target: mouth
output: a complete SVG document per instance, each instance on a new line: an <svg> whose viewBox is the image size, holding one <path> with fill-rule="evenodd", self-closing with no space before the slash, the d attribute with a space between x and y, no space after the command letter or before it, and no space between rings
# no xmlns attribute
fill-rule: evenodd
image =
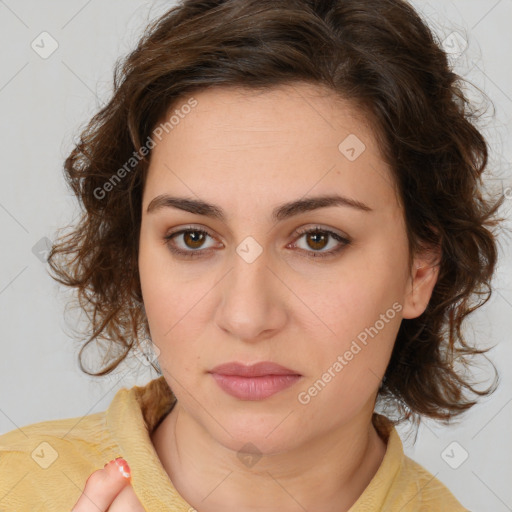
<svg viewBox="0 0 512 512"><path fill-rule="evenodd" d="M209 372L222 390L233 397L243 400L262 400L288 388L300 380L303 376L294 370L284 367L275 363L265 361L248 366L235 362L228 363L217 366Z"/></svg>

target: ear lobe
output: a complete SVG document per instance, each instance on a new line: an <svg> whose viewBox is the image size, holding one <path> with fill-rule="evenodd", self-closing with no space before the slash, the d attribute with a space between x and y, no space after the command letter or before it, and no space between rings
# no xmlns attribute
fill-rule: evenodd
<svg viewBox="0 0 512 512"><path fill-rule="evenodd" d="M410 319L418 317L424 312L429 302L439 274L441 251L440 250L430 250L414 259L409 279L408 279L405 292L402 318Z"/></svg>

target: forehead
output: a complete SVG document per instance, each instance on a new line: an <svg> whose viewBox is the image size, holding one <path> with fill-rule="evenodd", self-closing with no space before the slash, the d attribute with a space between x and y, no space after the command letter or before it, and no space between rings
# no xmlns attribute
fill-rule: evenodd
<svg viewBox="0 0 512 512"><path fill-rule="evenodd" d="M294 140L290 137L295 135L298 140L304 140L316 146L321 142L327 144L332 143L332 137L336 140L340 132L357 132L361 138L373 137L372 130L365 114L352 103L320 84L298 83L284 84L267 89L257 89L235 86L223 86L206 89L189 96L185 95L175 102L167 114L167 119L182 108L193 97L197 105L184 116L172 130L177 132L180 124L185 128L193 127L197 132L203 126L205 131L212 127L230 134L229 142L235 139L251 141L257 137L261 140L272 141L274 136L282 134L279 141ZM206 139L214 140L216 133L210 133ZM189 118L189 122L183 123L184 118ZM221 139L222 134L216 134Z"/></svg>
<svg viewBox="0 0 512 512"><path fill-rule="evenodd" d="M233 196L240 194L246 197L249 190L256 196L274 198L274 202L282 202L284 193L296 197L317 193L339 192L366 202L372 202L375 207L391 202L396 193L391 172L378 150L373 130L366 116L352 104L324 87L301 83L296 83L267 90L257 90L235 87L217 87L184 96L172 106L163 122L173 117L172 128L165 131L153 150L147 183L148 193L154 195L170 189L200 195L227 192ZM191 109L183 106L194 104Z"/></svg>

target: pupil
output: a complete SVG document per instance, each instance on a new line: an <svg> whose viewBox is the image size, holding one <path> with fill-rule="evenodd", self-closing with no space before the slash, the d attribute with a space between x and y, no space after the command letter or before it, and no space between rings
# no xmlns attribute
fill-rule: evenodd
<svg viewBox="0 0 512 512"><path fill-rule="evenodd" d="M202 233L196 232L189 232L185 235L186 237L186 242L191 239L192 246L195 248L201 245L204 236ZM193 239L195 238L196 240Z"/></svg>
<svg viewBox="0 0 512 512"><path fill-rule="evenodd" d="M314 249L320 249L324 247L321 242L325 242L326 237L325 234L323 234L318 232L310 235L313 240Z"/></svg>

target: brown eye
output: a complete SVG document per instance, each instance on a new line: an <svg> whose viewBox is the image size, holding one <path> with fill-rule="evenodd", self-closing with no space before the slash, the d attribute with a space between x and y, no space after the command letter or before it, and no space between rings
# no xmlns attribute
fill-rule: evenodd
<svg viewBox="0 0 512 512"><path fill-rule="evenodd" d="M200 231L186 231L183 236L183 240L186 246L191 248L196 249L200 248L203 243L205 239L205 233Z"/></svg>
<svg viewBox="0 0 512 512"><path fill-rule="evenodd" d="M315 258L333 256L343 250L346 246L350 245L351 240L332 231L319 227L314 227L316 228L300 230L296 234L301 235L298 239L305 238L306 244L306 248L299 248L308 255L307 256ZM334 248L327 251L323 250L329 245L330 241L334 241Z"/></svg>
<svg viewBox="0 0 512 512"><path fill-rule="evenodd" d="M187 258L193 258L201 256L205 253L211 251L212 247L203 248L207 238L214 238L208 232L202 229L197 229L189 227L190 228L177 231L165 236L164 240L170 251L175 254Z"/></svg>
<svg viewBox="0 0 512 512"><path fill-rule="evenodd" d="M315 250L321 250L326 246L328 242L329 236L324 233L320 232L311 232L306 234L306 238L308 241L311 248Z"/></svg>

